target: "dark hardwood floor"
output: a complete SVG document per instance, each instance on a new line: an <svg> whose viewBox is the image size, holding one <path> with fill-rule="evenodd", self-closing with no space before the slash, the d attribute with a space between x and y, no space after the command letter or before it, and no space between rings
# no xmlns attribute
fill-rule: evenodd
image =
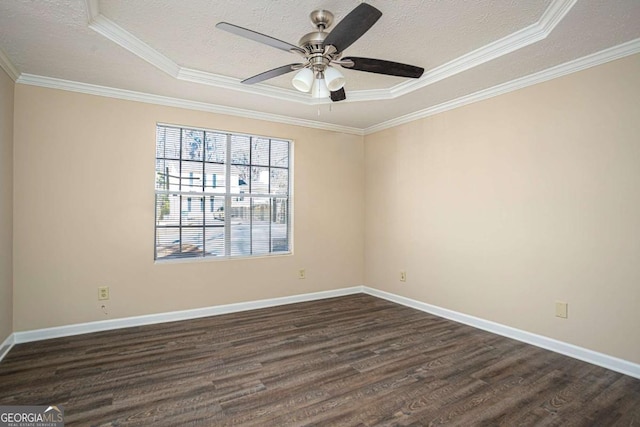
<svg viewBox="0 0 640 427"><path fill-rule="evenodd" d="M371 426L482 425L625 426L640 425L640 380L363 294L207 318L111 331L16 345L0 364L0 405L63 405L67 426L176 426L199 425L285 426L292 425Z"/></svg>

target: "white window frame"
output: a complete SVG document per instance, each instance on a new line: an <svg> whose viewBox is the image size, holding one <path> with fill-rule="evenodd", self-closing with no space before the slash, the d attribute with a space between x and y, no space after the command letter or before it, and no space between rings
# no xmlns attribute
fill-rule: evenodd
<svg viewBox="0 0 640 427"><path fill-rule="evenodd" d="M226 135L226 158L223 164L225 169L225 193L208 193L203 191L167 190L159 190L156 185L158 174L156 169L154 184L155 192L154 215L154 259L156 263L208 260L222 260L244 258L253 258L291 255L293 251L293 141L283 138L233 132L189 126L163 123L158 122L156 126L156 141L155 145L157 154L157 132L160 127L165 127L179 130L181 135L184 130L212 133ZM287 249L283 251L273 251L273 238L270 230L269 239L269 252L234 255L231 254L231 215L226 214L232 211L232 200L239 200L246 197L253 198L286 199L286 237ZM231 168L240 164L232 163L232 137L241 137L250 138L250 148L253 138L266 139L270 141L286 142L288 146L288 164L286 168L274 166L269 162L268 169L286 169L288 175L287 194L279 193L257 193L241 191L231 192ZM158 195L181 195L179 205L182 212L183 200L198 198L205 202L202 211L203 244L204 248L201 255L180 252L174 256L167 256L158 258L158 229L162 228L158 223ZM208 210L207 203L212 198L224 197L224 255L207 254L205 231L208 227L204 216ZM182 142L181 142L179 159L172 158L169 160L183 162L183 157ZM252 164L250 155L249 163L242 166L247 166L251 175L251 167L257 166L262 167L266 166ZM203 204L191 200L191 207L201 208ZM252 236L253 224L251 220L249 235ZM182 231L180 231L180 246L182 251ZM179 226L180 230L184 228L181 217ZM207 164L203 154L202 164ZM250 209L248 215L252 218ZM176 228L174 225L166 228ZM206 180L205 174L202 181ZM154 156L157 162L158 157ZM270 217L272 210L270 207Z"/></svg>

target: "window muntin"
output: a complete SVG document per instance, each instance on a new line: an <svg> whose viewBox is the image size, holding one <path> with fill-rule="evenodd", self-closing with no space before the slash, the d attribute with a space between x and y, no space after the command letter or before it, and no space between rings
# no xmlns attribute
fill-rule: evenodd
<svg viewBox="0 0 640 427"><path fill-rule="evenodd" d="M156 165L155 260L183 258L254 256L291 253L290 182L291 143L286 140L158 124L156 132Z"/></svg>

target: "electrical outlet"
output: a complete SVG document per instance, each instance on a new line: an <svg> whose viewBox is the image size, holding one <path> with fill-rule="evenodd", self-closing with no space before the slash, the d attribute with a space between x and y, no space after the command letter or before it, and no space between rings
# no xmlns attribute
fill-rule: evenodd
<svg viewBox="0 0 640 427"><path fill-rule="evenodd" d="M406 282L406 272L404 271L400 271L400 281L405 282Z"/></svg>
<svg viewBox="0 0 640 427"><path fill-rule="evenodd" d="M98 288L98 300L109 300L109 287L107 286L103 286Z"/></svg>
<svg viewBox="0 0 640 427"><path fill-rule="evenodd" d="M556 311L556 317L563 318L568 318L568 303L564 302L556 301L555 305Z"/></svg>
<svg viewBox="0 0 640 427"><path fill-rule="evenodd" d="M298 278L301 279L305 279L306 277L306 273L305 269L300 269L298 272Z"/></svg>

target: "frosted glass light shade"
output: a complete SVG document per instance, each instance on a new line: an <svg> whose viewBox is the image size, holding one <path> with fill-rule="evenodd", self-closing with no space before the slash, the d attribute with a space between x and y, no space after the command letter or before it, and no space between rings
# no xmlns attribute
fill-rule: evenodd
<svg viewBox="0 0 640 427"><path fill-rule="evenodd" d="M345 84L345 77L336 69L332 67L327 67L324 72L324 75L326 82L327 87L329 91L335 91L341 89Z"/></svg>
<svg viewBox="0 0 640 427"><path fill-rule="evenodd" d="M330 92L326 84L324 79L316 79L313 84L312 90L311 95L312 93L312 98L326 98L330 96Z"/></svg>
<svg viewBox="0 0 640 427"><path fill-rule="evenodd" d="M292 81L293 86L298 90L302 92L307 92L311 89L314 82L314 74L312 70L308 68L303 68L295 75Z"/></svg>

